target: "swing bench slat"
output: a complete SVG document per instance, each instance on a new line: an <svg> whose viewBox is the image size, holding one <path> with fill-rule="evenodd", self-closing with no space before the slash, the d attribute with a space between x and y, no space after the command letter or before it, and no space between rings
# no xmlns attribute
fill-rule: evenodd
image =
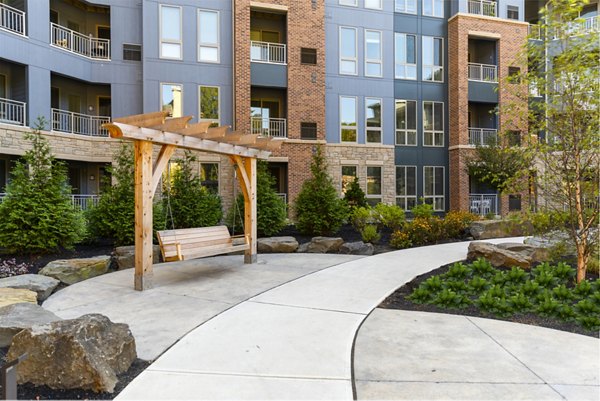
<svg viewBox="0 0 600 401"><path fill-rule="evenodd" d="M227 226L216 226L212 227L192 228L187 229L156 231L163 258L165 262L186 260L235 252L249 249L249 240L244 236L230 236ZM235 238L242 238L244 242L241 244L234 244Z"/></svg>

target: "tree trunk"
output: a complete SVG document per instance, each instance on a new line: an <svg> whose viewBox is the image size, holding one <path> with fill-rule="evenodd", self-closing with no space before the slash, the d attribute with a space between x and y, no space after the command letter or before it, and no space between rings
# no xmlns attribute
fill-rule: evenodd
<svg viewBox="0 0 600 401"><path fill-rule="evenodd" d="M585 280L586 276L587 264L589 256L585 251L586 246L585 242L576 242L577 256L577 283L581 282L581 281Z"/></svg>

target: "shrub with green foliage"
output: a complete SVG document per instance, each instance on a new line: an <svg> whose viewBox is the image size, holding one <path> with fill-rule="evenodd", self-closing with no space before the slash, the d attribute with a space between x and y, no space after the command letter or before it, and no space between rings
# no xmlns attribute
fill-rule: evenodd
<svg viewBox="0 0 600 401"><path fill-rule="evenodd" d="M462 238L465 234L471 223L479 219L479 216L469 212L461 211L450 211L444 216L443 221L443 226L444 234L445 238L451 239L455 239Z"/></svg>
<svg viewBox="0 0 600 401"><path fill-rule="evenodd" d="M415 218L429 218L433 216L433 206L429 204L423 202L423 199L421 199L421 203L414 206L411 210L412 216Z"/></svg>
<svg viewBox="0 0 600 401"><path fill-rule="evenodd" d="M315 235L330 235L338 231L348 214L346 202L339 198L330 176L328 175L326 161L322 151L321 146L317 146L312 159L311 168L312 177L304 182L295 204L297 227L302 234Z"/></svg>
<svg viewBox="0 0 600 401"><path fill-rule="evenodd" d="M43 253L65 248L69 249L85 237L85 222L81 211L73 206L70 198L71 188L68 184L67 172L65 164L54 159L48 141L40 135L40 130L44 129L45 121L39 118L33 130L24 137L31 142L32 148L26 152L22 161L17 161L11 173L11 179L6 188L6 195L0 206L0 247L11 253Z"/></svg>
<svg viewBox="0 0 600 401"><path fill-rule="evenodd" d="M378 203L373 209L373 214L381 228L382 226L392 230L397 230L401 228L405 221L405 214L403 209L396 205L391 205L382 203Z"/></svg>
<svg viewBox="0 0 600 401"><path fill-rule="evenodd" d="M347 188L343 199L351 210L355 208L362 207L366 207L367 203L366 196L359 183L358 177L355 177L353 181L349 184Z"/></svg>

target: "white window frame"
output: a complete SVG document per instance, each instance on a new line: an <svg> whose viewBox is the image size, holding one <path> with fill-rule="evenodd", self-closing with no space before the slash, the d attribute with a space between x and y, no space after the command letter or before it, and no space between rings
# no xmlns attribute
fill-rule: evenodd
<svg viewBox="0 0 600 401"><path fill-rule="evenodd" d="M339 95L339 127L340 143L358 143L358 98L355 96L351 96ZM355 116L356 126L342 126L342 99L344 98L354 99L355 105ZM342 129L355 129L355 141L344 141L342 137Z"/></svg>
<svg viewBox="0 0 600 401"><path fill-rule="evenodd" d="M383 202L383 198L384 186L383 182L384 172L383 170L384 166L382 165L367 165L365 168L365 178L366 182L365 189L365 195L366 199L377 199L381 202ZM369 168L379 168L380 174L380 194L369 194L368 181L369 176L368 172Z"/></svg>
<svg viewBox="0 0 600 401"><path fill-rule="evenodd" d="M339 26L339 41L338 45L339 57L339 75L351 75L355 76L358 75L358 31L356 27L344 26ZM354 39L355 57L344 57L342 54L342 29L350 29L354 31ZM349 61L354 62L355 69L354 73L342 72L342 61Z"/></svg>
<svg viewBox="0 0 600 401"><path fill-rule="evenodd" d="M394 74L396 79L413 80L418 80L418 42L416 34L404 33L399 33L397 31L394 35ZM407 36L411 36L415 38L415 63L406 63L407 55ZM402 76L397 73L397 66L414 66L415 70L415 77ZM398 41L400 36L403 36L405 45L404 52L404 60L398 60L399 56L396 51L398 47Z"/></svg>
<svg viewBox="0 0 600 401"><path fill-rule="evenodd" d="M422 138L424 147L445 147L445 106L444 102L434 101L422 101L422 128L423 136ZM432 130L425 130L425 103L432 103ZM435 130L435 104L440 104L442 109L442 130ZM427 134L432 134L432 144L427 146L425 138ZM436 144L436 134L441 134L442 142L441 144Z"/></svg>
<svg viewBox="0 0 600 401"><path fill-rule="evenodd" d="M519 21L520 19L520 7L517 5L510 4L506 6L506 19L512 20L515 21ZM517 17L516 19L510 18L508 16L509 14L509 8L514 8L511 10L512 12L516 11L517 15Z"/></svg>
<svg viewBox="0 0 600 401"><path fill-rule="evenodd" d="M418 8L417 0L395 0L395 12L396 12L415 15L417 14ZM414 11L408 11L408 9L407 5L409 2L414 3ZM399 7L399 3L403 5L403 8Z"/></svg>
<svg viewBox="0 0 600 401"><path fill-rule="evenodd" d="M198 111L199 109L198 120L201 121L209 121L214 122L220 125L221 115L221 92L219 86L211 85L198 85ZM217 88L218 106L218 119L203 118L199 117L202 115L202 88Z"/></svg>
<svg viewBox="0 0 600 401"><path fill-rule="evenodd" d="M422 81L427 82L432 82L443 83L444 81L444 44L444 38L440 37L431 36L427 36L423 35L421 43L422 45ZM424 60L425 56L424 51L425 48L424 41L428 39L432 39L432 59L435 59L435 40L440 38L441 42L441 66L431 65L425 64ZM425 79L425 74L423 72L425 68L431 68L432 70L431 80ZM435 72L437 69L441 70L441 80L435 80Z"/></svg>
<svg viewBox="0 0 600 401"><path fill-rule="evenodd" d="M382 5L383 1L381 0L374 0L378 2L379 6L377 7L368 6L367 4L369 0L364 0L364 5L365 9L373 9L380 10L382 9Z"/></svg>
<svg viewBox="0 0 600 401"><path fill-rule="evenodd" d="M396 165L395 175L396 181L396 195L395 193L396 201L396 205L398 205L398 200L403 200L405 207L401 207L407 211L411 209L406 207L409 199L414 200L414 205L418 204L417 203L418 183L417 165ZM414 195L405 194L400 196L397 191L398 168L403 168L405 172L404 177L404 187L407 188L407 181L406 177L407 177L406 171L410 168L414 171L414 183L415 181Z"/></svg>
<svg viewBox="0 0 600 401"><path fill-rule="evenodd" d="M439 18L444 18L445 10L445 0L422 0L422 15L425 16ZM435 4L437 1L441 2L442 6L441 15L437 15L435 12ZM427 2L431 3L431 6L432 14L426 14L425 11L425 5L424 7L425 2Z"/></svg>
<svg viewBox="0 0 600 401"><path fill-rule="evenodd" d="M198 43L197 48L197 61L205 63L211 63L215 64L220 63L220 13L218 10L202 9L198 9L197 14L197 39ZM217 15L217 42L215 43L201 42L200 18L200 14L203 12L208 13L212 13ZM213 48L217 50L217 60L204 60L200 58L201 51L199 50L203 47L208 48Z"/></svg>
<svg viewBox="0 0 600 401"><path fill-rule="evenodd" d="M417 118L418 114L417 109L417 101L409 99L395 99L394 108L395 130L394 137L395 145L400 146L417 146L418 142L417 135ZM396 103L404 102L406 104L409 102L413 102L415 105L415 111L414 115L415 121L415 130L406 128L407 124L406 123L405 128L398 128L398 125L396 111ZM407 143L408 133L410 132L414 132L415 143ZM397 141L399 132L404 133L405 143L401 143ZM408 121L408 108L406 105L407 117Z"/></svg>
<svg viewBox="0 0 600 401"><path fill-rule="evenodd" d="M433 210L437 212L441 212L445 211L445 203L446 185L445 166L423 166L423 198L426 204L427 200L431 199L433 208ZM425 182L426 176L425 169L430 168L436 169L437 168L441 168L442 170L443 184L442 182L443 195L427 195L426 193L427 187ZM436 199L442 198L442 202L443 208L436 208ZM434 192L435 194L435 188L436 184L435 179L435 169L432 176L434 180L433 184Z"/></svg>
<svg viewBox="0 0 600 401"><path fill-rule="evenodd" d="M382 31L377 30L365 29L364 32L364 48L365 54L364 73L365 77L370 77L381 78L383 75L383 49L382 47L383 35ZM367 59L367 33L372 32L379 34L379 51L380 59ZM368 74L368 70L367 65L370 64L379 64L380 75L374 75Z"/></svg>
<svg viewBox="0 0 600 401"><path fill-rule="evenodd" d="M183 26L182 28L183 20L183 14L181 6L170 5L164 4L159 4L159 28L158 32L159 38L159 58L163 59L174 60L183 60ZM179 16L180 40L178 41L167 39L166 40L162 38L162 23L163 25L162 16L163 16L162 11L163 8L175 8L179 9ZM163 43L168 44L174 44L179 45L180 51L180 57L171 57L163 56L162 51Z"/></svg>
<svg viewBox="0 0 600 401"><path fill-rule="evenodd" d="M355 164L342 164L340 167L340 193L342 197L345 195L344 188L344 179L343 169L346 167L353 167L355 171L355 173L354 177L358 178L358 166Z"/></svg>
<svg viewBox="0 0 600 401"><path fill-rule="evenodd" d="M343 6L356 7L358 6L358 4L357 0L339 0L339 4Z"/></svg>
<svg viewBox="0 0 600 401"><path fill-rule="evenodd" d="M365 143L370 143L381 144L383 140L383 99L376 97L365 97ZM374 100L379 102L380 106L380 127L368 127L367 110L368 112L367 103L368 100ZM368 131L379 131L380 140L375 142L368 141Z"/></svg>
<svg viewBox="0 0 600 401"><path fill-rule="evenodd" d="M162 111L163 102L162 104L163 97L162 95L163 93L163 86L166 85L175 86L179 86L181 89L181 111L182 117L184 114L184 107L183 103L184 95L184 86L182 83L166 82L160 82L159 85L159 109ZM174 118L172 117L166 117L169 118Z"/></svg>

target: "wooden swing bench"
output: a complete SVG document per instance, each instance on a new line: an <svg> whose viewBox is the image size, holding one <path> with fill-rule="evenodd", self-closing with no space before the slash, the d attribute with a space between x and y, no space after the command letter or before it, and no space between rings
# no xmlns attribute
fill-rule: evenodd
<svg viewBox="0 0 600 401"><path fill-rule="evenodd" d="M211 227L193 228L184 229L157 231L157 235L163 259L166 262L186 260L248 250L249 248L249 242L247 236L242 235L238 236L230 236L227 226L215 226ZM243 239L244 244L235 244L233 239Z"/></svg>

